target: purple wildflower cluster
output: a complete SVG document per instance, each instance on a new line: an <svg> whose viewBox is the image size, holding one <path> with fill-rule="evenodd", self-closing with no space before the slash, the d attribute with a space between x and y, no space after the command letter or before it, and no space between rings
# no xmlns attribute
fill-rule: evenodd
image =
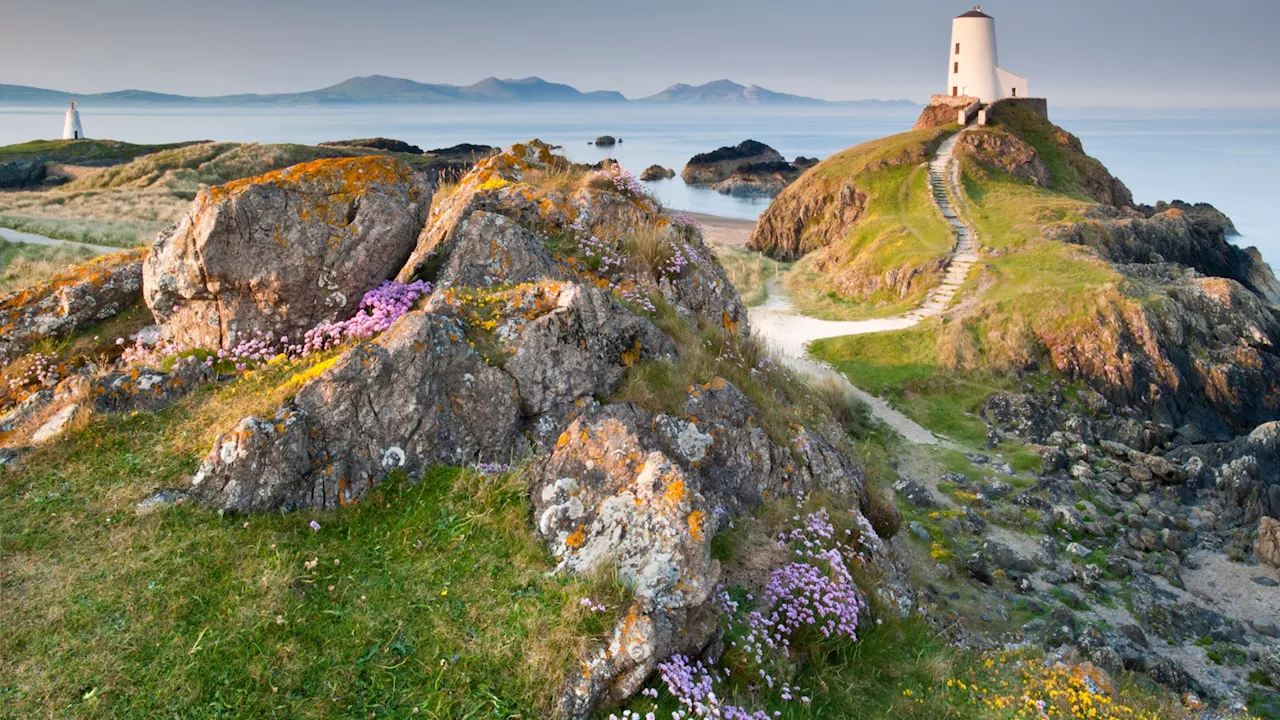
<svg viewBox="0 0 1280 720"><path fill-rule="evenodd" d="M715 685L728 677L728 670L718 670L699 661L691 663L687 657L677 654L657 666L660 677L670 693L680 703L680 710L672 713L672 720L686 720L692 718L718 718L726 720L769 720L770 715L764 711L751 712L720 700L715 691Z"/></svg>
<svg viewBox="0 0 1280 720"><path fill-rule="evenodd" d="M57 356L36 352L28 355L24 358L25 367L9 381L10 390L16 390L33 384L43 387L50 387L57 384L62 378Z"/></svg>
<svg viewBox="0 0 1280 720"><path fill-rule="evenodd" d="M610 164L605 168L605 172L614 185L618 192L635 197L644 197L645 189L638 179L619 164L615 162Z"/></svg>
<svg viewBox="0 0 1280 720"><path fill-rule="evenodd" d="M698 227L698 222L689 214L682 212L675 212L670 215L671 222L675 227L683 228Z"/></svg>
<svg viewBox="0 0 1280 720"><path fill-rule="evenodd" d="M615 241L601 239L579 222L575 222L567 227L572 234L579 251L588 261L596 265L599 271L606 276L622 271L628 262L628 258L620 244Z"/></svg>
<svg viewBox="0 0 1280 720"><path fill-rule="evenodd" d="M650 313L656 312L656 307L646 293L639 289L633 288L621 292L623 299Z"/></svg>
<svg viewBox="0 0 1280 720"><path fill-rule="evenodd" d="M798 514L792 518L798 525L789 532L780 534L777 539L780 546L791 548L796 560L774 571L764 591L759 608L747 616L744 639L738 646L761 665L772 652L788 655L792 639L803 630L813 628L825 638L840 637L855 641L859 614L866 609L866 604L850 573L849 563L869 560L861 553L873 550L879 539L869 525L859 524L859 536L854 539L852 530L846 530L843 538L838 538L826 508L802 517ZM772 687L772 679L761 669L762 678Z"/></svg>
<svg viewBox="0 0 1280 720"><path fill-rule="evenodd" d="M478 462L473 465L473 469L483 474L491 475L507 473L510 469L510 465L506 464L498 463Z"/></svg>
<svg viewBox="0 0 1280 720"><path fill-rule="evenodd" d="M662 264L660 271L664 277L679 277L688 269L699 262L698 254L691 246L685 243L673 243L671 245L671 255Z"/></svg>
<svg viewBox="0 0 1280 720"><path fill-rule="evenodd" d="M292 342L288 336L277 337L261 332L246 335L243 331L239 332L234 346L207 353L203 364L210 367L219 362L230 364L238 371L244 371L253 365L282 355L289 359L305 358L314 353L328 350L346 341L371 337L388 329L394 321L409 311L418 299L429 294L433 289L430 283L421 280L410 283L387 281L364 294L355 315L344 321L322 324L305 332L301 342ZM150 343L140 335L134 345L124 350L123 357L126 363L135 364L158 365L168 358L184 352L203 350L161 341ZM124 344L122 337L116 344Z"/></svg>
<svg viewBox="0 0 1280 720"><path fill-rule="evenodd" d="M347 340L368 338L387 330L395 320L407 313L418 299L432 292L432 284L425 281L420 280L405 284L393 281L385 281L377 287L365 293L361 300L359 310L350 319L334 323L323 324L306 332L301 346L289 346L289 354L304 357L312 352L327 350Z"/></svg>
<svg viewBox="0 0 1280 720"><path fill-rule="evenodd" d="M588 609L589 612L596 613L605 612L608 608L603 604L597 603L589 597L585 597L580 600L580 606Z"/></svg>
<svg viewBox="0 0 1280 720"><path fill-rule="evenodd" d="M731 647L745 654L746 666L752 674L752 685L776 691L781 701L809 704L811 699L789 683L775 679L769 669L787 665L793 640L810 630L824 637L855 640L859 617L868 607L850 572L850 564L870 562L870 554L878 550L882 542L868 522L855 511L850 511L854 526L839 532L825 508L806 514L796 513L791 519L793 528L778 535L776 541L793 555L793 561L774 571L759 601L749 593L744 600L756 606L743 617L743 605L722 587L714 597L721 611L729 618L731 628L740 631L740 640L731 641ZM680 709L672 715L673 720L688 720L694 718L723 718L741 720L768 720L771 716L763 711L751 711L724 702L717 696L716 686L729 678L729 668L719 668L677 655L658 665L659 675L669 694L679 703ZM642 694L657 698L657 690L647 689Z"/></svg>

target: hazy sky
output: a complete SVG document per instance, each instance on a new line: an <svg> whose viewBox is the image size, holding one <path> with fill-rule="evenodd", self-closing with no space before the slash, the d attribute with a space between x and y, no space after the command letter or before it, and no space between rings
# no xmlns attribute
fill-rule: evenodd
<svg viewBox="0 0 1280 720"><path fill-rule="evenodd" d="M906 98L920 101L943 89L951 18L971 7L964 1L922 0L454 0L0 0L0 81L86 93L131 88L187 94L299 91L325 86L355 75L386 74L427 82L470 83L487 76L516 77L536 75L583 89L617 89L632 97L653 93L674 82L698 83L723 77L779 90L833 99ZM987 0L982 9L996 17L1001 65L1030 79L1032 93L1069 105L1280 106L1280 51L1272 38L1280 26L1280 0Z"/></svg>

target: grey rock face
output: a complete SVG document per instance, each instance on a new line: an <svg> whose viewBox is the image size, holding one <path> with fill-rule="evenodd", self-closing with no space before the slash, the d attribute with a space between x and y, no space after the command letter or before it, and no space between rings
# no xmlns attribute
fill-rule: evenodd
<svg viewBox="0 0 1280 720"><path fill-rule="evenodd" d="M94 380L90 393L95 411L106 412L154 411L165 407L197 387L215 381L216 372L203 365L197 358L187 357L177 362L171 371L165 372L147 368L116 370Z"/></svg>
<svg viewBox="0 0 1280 720"><path fill-rule="evenodd" d="M539 533L546 538L561 570L588 573L606 563L616 563L623 580L636 589L636 600L604 649L587 659L582 673L573 677L562 700L561 713L568 718L588 718L599 704L622 700L636 691L661 659L677 652L696 655L709 643L715 628L711 596L720 570L710 557L710 541L722 517L748 511L768 496L822 488L844 496L860 497L865 493L861 471L849 462L842 470L816 438L799 466L748 421L751 404L733 385L717 380L693 391L683 419L650 414L633 405L610 405L582 415L565 430L552 453L537 465L531 493ZM898 587L890 562L888 587Z"/></svg>
<svg viewBox="0 0 1280 720"><path fill-rule="evenodd" d="M554 305L552 310L524 323L522 308L515 308L515 317L499 327L498 334L503 344L513 354L502 366L518 383L522 410L525 415L538 415L589 395L611 393L621 381L628 367L640 361L673 356L675 352L674 344L649 321L631 313L618 304L609 293L592 286L552 283L543 301Z"/></svg>
<svg viewBox="0 0 1280 720"><path fill-rule="evenodd" d="M142 295L142 250L131 250L98 258L88 263L40 284L0 296L0 364L7 364L26 352L39 340L65 335L80 327L109 318L136 303Z"/></svg>
<svg viewBox="0 0 1280 720"><path fill-rule="evenodd" d="M396 273L411 252L430 203L432 189L405 164L383 157L320 160L202 191L192 210L179 224L159 234L143 266L144 297L168 339L188 347L231 347L241 333L250 337L259 333L300 340L303 333L321 323L348 318L356 311L363 293Z"/></svg>
<svg viewBox="0 0 1280 720"><path fill-rule="evenodd" d="M461 220L456 228L453 249L438 276L438 285L484 286L530 282L546 279L558 279L565 275L543 243L527 229L503 215L487 211L476 211Z"/></svg>

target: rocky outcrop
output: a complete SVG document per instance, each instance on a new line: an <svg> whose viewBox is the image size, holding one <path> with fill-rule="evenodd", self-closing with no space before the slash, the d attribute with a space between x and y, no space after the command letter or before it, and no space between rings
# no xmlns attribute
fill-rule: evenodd
<svg viewBox="0 0 1280 720"><path fill-rule="evenodd" d="M1147 264L1172 263L1193 268L1201 274L1233 279L1273 304L1280 302L1280 286L1269 267L1256 252L1252 254L1228 241L1227 237L1235 232L1232 222L1213 206L1205 204L1191 205L1177 201L1123 211L1110 206L1096 206L1090 209L1084 222L1051 227L1046 234L1052 239L1091 247L1112 263Z"/></svg>
<svg viewBox="0 0 1280 720"><path fill-rule="evenodd" d="M1047 187L1065 191L1076 189L1101 204L1123 208L1134 206L1131 192L1119 179L1113 176L1101 162L1087 155L1079 138L1053 124L1034 102L1003 102L994 104L988 109L990 126L970 131L967 135L986 135L1010 133L1025 141L1037 137L1045 139L1038 145L1040 154L1052 153L1058 160L1059 173Z"/></svg>
<svg viewBox="0 0 1280 720"><path fill-rule="evenodd" d="M773 162L751 163L740 166L726 179L714 185L713 189L723 194L742 196L775 196L804 172L800 168L784 161Z"/></svg>
<svg viewBox="0 0 1280 720"><path fill-rule="evenodd" d="M1280 569L1280 523L1270 517L1264 517L1259 520L1258 537L1254 547L1256 554L1261 562L1273 568Z"/></svg>
<svg viewBox="0 0 1280 720"><path fill-rule="evenodd" d="M452 251L438 273L437 282L442 285L481 286L524 283L546 278L562 278L566 273L553 257L542 241L529 230L506 216L495 212L477 210L464 218L458 223L452 242Z"/></svg>
<svg viewBox="0 0 1280 720"><path fill-rule="evenodd" d="M484 160L462 178L457 188L446 197L433 204L426 222L417 238L412 252L397 274L397 280L405 282L424 275L433 277L443 259L452 256L464 220L478 210L502 215L527 229L536 227L557 231L568 226L571 221L566 211L566 200L562 194L541 198L520 185L520 176L530 169L543 169L554 160L549 147L539 143L517 144L506 152Z"/></svg>
<svg viewBox="0 0 1280 720"><path fill-rule="evenodd" d="M1027 181L1041 187L1051 187L1052 177L1046 164L1033 148L1015 135L1008 133L987 131L989 132L967 132L962 134L956 144L957 153L968 156L982 164L1009 174L1020 180Z"/></svg>
<svg viewBox="0 0 1280 720"><path fill-rule="evenodd" d="M143 282L142 260L146 251L137 249L100 257L42 283L0 296L0 364L8 363L25 353L38 341L63 336L81 327L109 318L138 302L142 296Z"/></svg>
<svg viewBox="0 0 1280 720"><path fill-rule="evenodd" d="M310 507L327 509L354 502L394 471L415 482L429 466L528 460L536 527L559 562L558 571L587 574L613 565L636 598L603 647L586 656L565 687L560 715L585 720L599 706L629 698L662 660L675 653L700 654L714 638L719 619L712 598L720 572L709 551L721 519L751 510L770 498L823 490L856 509L868 503L862 468L841 449L847 440L836 426L762 428L764 413L743 391L721 378L685 389L687 400L675 416L607 400L637 366L673 360L681 348L643 314L626 309L615 294L641 288L659 295L690 323L730 340L747 332L743 305L694 226L676 224L645 199L591 174L568 196L522 182L554 162L541 144L529 144L483 161L435 209L407 270L434 274L440 284L421 308L410 310L381 335L307 371L295 397L270 418L247 417L217 439L185 492L221 510L243 512ZM637 216L681 254L681 262L656 267L635 261L593 268L557 255L541 240L550 230L600 232L633 227ZM907 597L887 556L882 571L898 600Z"/></svg>
<svg viewBox="0 0 1280 720"><path fill-rule="evenodd" d="M596 138L593 143L596 147L612 147L622 141L610 135L605 135Z"/></svg>
<svg viewBox="0 0 1280 720"><path fill-rule="evenodd" d="M386 157L320 160L202 191L186 218L158 236L143 268L144 297L168 339L181 346L231 347L243 336L298 337L314 326L352 316L364 292L396 273L411 252L430 203L431 187L404 164Z"/></svg>
<svg viewBox="0 0 1280 720"><path fill-rule="evenodd" d="M739 168L746 165L785 162L784 157L768 145L752 140L746 140L738 145L722 147L714 151L697 155L690 159L682 171L681 175L685 182L691 185L711 186L726 180Z"/></svg>
<svg viewBox="0 0 1280 720"><path fill-rule="evenodd" d="M653 181L674 178L676 174L674 170L662 166L657 164L654 164L645 169L640 176L641 181Z"/></svg>
<svg viewBox="0 0 1280 720"><path fill-rule="evenodd" d="M1117 406L1139 408L1151 419L1175 427L1190 424L1212 437L1227 431L1245 432L1280 415L1280 322L1255 294L1231 279L1184 277L1159 285L1160 301L1145 307L1136 303L1119 301L1099 306L1089 327L1075 326L1039 334L1051 361L1060 372L1085 381Z"/></svg>
<svg viewBox="0 0 1280 720"><path fill-rule="evenodd" d="M548 458L539 464L531 491L539 533L546 537L561 569L590 574L610 564L637 596L605 647L589 658L581 672L571 679L561 707L564 717L587 718L599 703L616 702L635 693L661 660L673 653L697 655L711 640L717 628L712 598L721 570L710 556L710 542L722 520L756 507L767 497L821 489L848 497L866 498L862 472L818 434L804 433L795 440L801 463L775 444L752 422L757 410L739 390L720 378L691 389L682 418L650 414L632 405L610 405L585 414L566 429Z"/></svg>
<svg viewBox="0 0 1280 720"><path fill-rule="evenodd" d="M373 138L333 141L323 142L319 146L330 147L350 147L374 149L384 151L419 155L423 154L423 150L419 147L400 140L379 137Z"/></svg>
<svg viewBox="0 0 1280 720"><path fill-rule="evenodd" d="M832 171L807 173L780 193L760 217L747 246L780 261L793 261L812 251L828 246L845 237L863 216L870 198L865 188L858 185L858 176L888 167L919 163L926 159L942 141L944 135L938 129L917 132L918 142L909 142L887 150L864 146L855 147L824 160L817 168L830 167Z"/></svg>

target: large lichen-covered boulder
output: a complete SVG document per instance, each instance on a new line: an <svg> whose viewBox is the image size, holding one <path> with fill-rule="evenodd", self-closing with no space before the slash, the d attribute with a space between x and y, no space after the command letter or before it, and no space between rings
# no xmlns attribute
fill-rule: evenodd
<svg viewBox="0 0 1280 720"><path fill-rule="evenodd" d="M403 317L375 341L358 345L341 355L300 390L291 405L282 411L293 418L307 444L305 453L293 452L294 435L282 431L268 442L280 446L280 452L247 452L249 457L262 459L249 464L225 452L226 440L217 441L191 484L194 494L224 510L251 511L307 506L330 509L358 499L390 472L399 468L414 479L432 465L466 465L481 461L508 462L528 453L528 443L521 432L516 382L499 369L488 365L467 340L466 326L449 310L430 307ZM288 490L248 493L227 490L251 485L259 475L274 478ZM258 427L260 422L248 417L241 426ZM245 447L245 441L237 439L236 448Z"/></svg>
<svg viewBox="0 0 1280 720"><path fill-rule="evenodd" d="M136 249L101 257L62 273L47 281L0 296L0 364L8 363L26 352L38 341L65 335L83 326L109 318L138 302L142 292L142 260L146 250Z"/></svg>
<svg viewBox="0 0 1280 720"><path fill-rule="evenodd" d="M363 293L396 273L411 252L431 200L431 186L402 162L384 157L318 160L204 190L179 224L159 234L143 267L144 297L168 339L181 346L230 347L242 334L298 337L319 324L347 318L356 311Z"/></svg>
<svg viewBox="0 0 1280 720"><path fill-rule="evenodd" d="M189 494L222 510L241 512L280 508L291 508L300 505L299 499L310 494L306 482L309 466L307 428L305 414L289 408L281 408L273 418L263 420L252 416L241 419L233 429L219 435L187 488Z"/></svg>
<svg viewBox="0 0 1280 720"><path fill-rule="evenodd" d="M651 323L628 312L607 293L595 287L550 281L501 291L483 299L488 321L470 315L477 300L449 290L437 292L422 309L407 314L376 340L359 344L317 369L284 411L296 418L308 441L305 454L281 450L276 462L290 465L264 472L261 465L272 462L270 453L248 452L255 462L224 461L223 441L216 442L193 484L197 496L225 510L253 511L305 506L329 508L357 500L391 471L400 468L412 479L433 465L505 464L526 457L531 451L529 439L557 432L596 395L608 395L617 387L629 365L674 354L672 342ZM226 491L255 483L253 475L266 475L291 488L286 492L246 493ZM476 346L498 346L491 358ZM271 442L292 442L292 436L281 434Z"/></svg>
<svg viewBox="0 0 1280 720"><path fill-rule="evenodd" d="M538 227L558 228L566 226L572 221L565 213L565 197L556 191L540 194L520 182L527 172L546 171L558 162L547 144L535 141L514 145L503 152L481 161L459 181L458 185L445 197L433 204L409 257L397 274L397 280L407 282L424 274L430 274L433 268L454 254L457 246L468 241L469 226L465 221L476 211L485 211L503 216L528 230Z"/></svg>
<svg viewBox="0 0 1280 720"><path fill-rule="evenodd" d="M561 714L570 718L587 718L599 705L617 702L633 694L660 661L674 653L698 655L712 639L716 626L712 595L720 570L710 557L710 543L722 518L750 511L768 499L822 490L848 498L857 508L867 495L861 469L818 434L798 429L791 448L778 447L758 425L759 410L734 386L720 378L690 389L683 416L653 415L631 404L615 404L586 411L565 430L546 459L537 465L531 491L538 531L548 542L561 571L589 574L610 563L636 595L634 604L616 626L606 646L585 659L582 670L571 677L562 697Z"/></svg>

